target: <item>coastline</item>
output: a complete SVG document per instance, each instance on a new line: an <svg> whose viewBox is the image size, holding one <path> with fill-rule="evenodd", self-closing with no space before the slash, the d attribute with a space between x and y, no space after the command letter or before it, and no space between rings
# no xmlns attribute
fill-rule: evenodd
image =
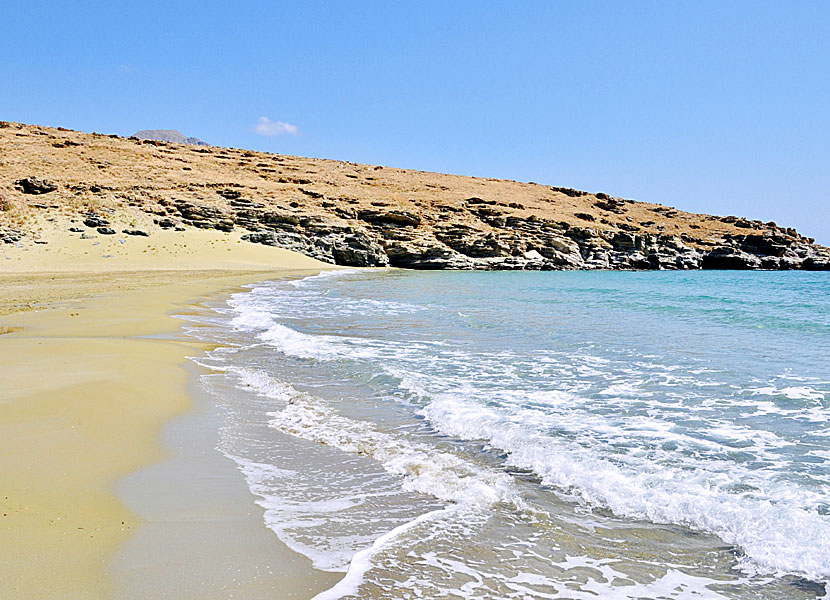
<svg viewBox="0 0 830 600"><path fill-rule="evenodd" d="M343 574L323 572L313 568L310 559L291 550L265 524L263 508L258 505L237 465L217 449L222 417L216 398L204 390L198 378L208 370L195 364L187 364L184 368L188 375L188 391L192 404L187 412L174 417L163 425L161 435L164 445L169 451L165 459L130 473L115 484L116 493L132 511L143 519L142 526L116 549L110 569L117 599L127 600L165 597L200 599L239 597L249 600L272 600L278 592L278 598L308 599L335 584Z"/></svg>
<svg viewBox="0 0 830 600"><path fill-rule="evenodd" d="M0 277L0 356L0 381L0 482L3 525L0 529L0 595L9 598L100 598L128 596L113 559L125 542L148 527L148 520L135 512L115 490L121 479L171 456L171 449L159 436L167 422L194 409L186 358L205 347L180 335L182 322L170 312L186 310L196 299L259 280L315 272L331 266L290 252L271 248L221 247L235 242L234 237L216 232L195 232L188 257L161 252L153 256L128 255L116 262L66 253L63 261L36 250L5 249L7 254L17 251L17 260ZM187 571L194 581L206 579L214 565L194 560ZM290 576L313 586L302 564L291 562ZM282 545L259 521L270 543L257 546L261 554ZM155 561L175 560L173 553L163 546L152 548ZM169 502L171 490L153 489L152 485L142 492ZM228 597L227 580L214 597ZM212 597L203 588L196 597ZM278 560L291 556L287 547ZM258 508L251 501L248 513Z"/></svg>

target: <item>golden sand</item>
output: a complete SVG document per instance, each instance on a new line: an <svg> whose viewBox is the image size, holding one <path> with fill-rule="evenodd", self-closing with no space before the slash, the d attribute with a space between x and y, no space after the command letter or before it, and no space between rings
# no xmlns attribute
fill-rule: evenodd
<svg viewBox="0 0 830 600"><path fill-rule="evenodd" d="M201 348L176 334L182 322L169 315L197 298L253 281L312 271L329 266L287 251L247 244L237 246L235 237L217 232L191 231L176 234L167 244L159 233L153 239L103 240L93 254L86 245L86 255L73 246L80 241L56 234L48 247L2 248L0 262L0 373L0 598L113 598L124 586L113 580L112 564L114 552L142 526L142 520L128 509L112 488L124 475L163 459L168 454L160 440L161 425L193 405L187 390L186 358ZM203 588L195 597L229 597L252 586L250 581L217 581L214 593ZM272 596L286 578L258 579L256 589ZM193 564L193 580L200 579L199 564ZM163 561L165 547L158 547L155 559ZM266 542L258 552L275 551ZM318 587L331 578L320 577ZM239 597L260 597L253 592Z"/></svg>

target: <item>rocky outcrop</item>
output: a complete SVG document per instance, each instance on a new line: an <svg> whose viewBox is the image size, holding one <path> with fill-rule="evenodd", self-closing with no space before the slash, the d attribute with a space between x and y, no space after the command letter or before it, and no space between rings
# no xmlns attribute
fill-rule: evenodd
<svg viewBox="0 0 830 600"><path fill-rule="evenodd" d="M31 176L15 181L15 187L25 194L39 195L53 192L58 189L58 185L55 183L47 179L43 179L33 176Z"/></svg>
<svg viewBox="0 0 830 600"><path fill-rule="evenodd" d="M122 232L126 235L134 236L149 237L149 233L145 231L136 229L123 229Z"/></svg>
<svg viewBox="0 0 830 600"><path fill-rule="evenodd" d="M90 214L88 214L84 220L84 224L88 227L92 228L105 227L111 223L108 220L93 213Z"/></svg>
<svg viewBox="0 0 830 600"><path fill-rule="evenodd" d="M184 225L230 231L237 227L247 229L244 240L299 252L328 263L350 266L390 266L413 269L536 270L609 269L613 270L784 269L830 270L830 250L813 244L808 239L770 225L766 231L726 236L714 242L666 234L635 233L636 227L607 230L541 218L535 215L521 216L504 212L495 204L474 197L467 201L467 210L479 223L458 221L430 222L414 212L383 207L354 210L341 206L324 215L308 215L299 210L266 210L263 205L245 198L236 190L220 190L218 194L228 200L227 209L222 209L181 200L162 202L167 214L179 218ZM606 198L598 201L616 209L624 208L625 203ZM176 222L168 218L157 221L161 227L172 227Z"/></svg>
<svg viewBox="0 0 830 600"><path fill-rule="evenodd" d="M253 242L295 251L328 263L353 266L386 266L390 264L389 258L382 248L365 233L335 226L318 226L308 229L299 226L293 231L278 229L255 232L243 235L241 239Z"/></svg>
<svg viewBox="0 0 830 600"><path fill-rule="evenodd" d="M717 269L740 270L756 269L761 268L762 262L760 258L754 255L733 247L719 247L709 252L703 256L701 267L707 269Z"/></svg>
<svg viewBox="0 0 830 600"><path fill-rule="evenodd" d="M203 146L209 146L206 142L194 137L188 137L175 130L141 130L131 136L141 140L153 140L173 143Z"/></svg>

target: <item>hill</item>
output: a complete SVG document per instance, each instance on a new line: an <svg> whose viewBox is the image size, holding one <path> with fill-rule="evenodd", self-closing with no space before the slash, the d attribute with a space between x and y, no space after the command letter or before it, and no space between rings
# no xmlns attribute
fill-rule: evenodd
<svg viewBox="0 0 830 600"><path fill-rule="evenodd" d="M132 135L139 139L146 139L162 141L180 144L185 144L207 146L207 143L195 137L188 137L175 130L142 130Z"/></svg>
<svg viewBox="0 0 830 600"><path fill-rule="evenodd" d="M741 217L694 214L670 207L566 188L498 179L486 179L225 148L70 131L66 129L0 122L0 238L8 243L32 243L37 237L36 218L75 220L76 234L105 220L127 220L149 235L160 229L195 228L242 232L244 240L290 249L331 263L359 266L391 266L424 269L693 269L705 268L830 270L830 251L790 228Z"/></svg>

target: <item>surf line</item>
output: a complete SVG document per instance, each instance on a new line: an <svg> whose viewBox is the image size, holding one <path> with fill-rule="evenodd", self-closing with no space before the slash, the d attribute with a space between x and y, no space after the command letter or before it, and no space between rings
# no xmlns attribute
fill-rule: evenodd
<svg viewBox="0 0 830 600"><path fill-rule="evenodd" d="M336 600L351 594L356 594L360 585L363 581L365 574L372 566L371 559L384 548L392 543L398 537L422 523L435 519L443 515L450 514L461 509L464 505L452 504L446 507L425 513L412 520L397 527L377 538L371 546L355 554L344 577L331 588L316 595L312 600Z"/></svg>

